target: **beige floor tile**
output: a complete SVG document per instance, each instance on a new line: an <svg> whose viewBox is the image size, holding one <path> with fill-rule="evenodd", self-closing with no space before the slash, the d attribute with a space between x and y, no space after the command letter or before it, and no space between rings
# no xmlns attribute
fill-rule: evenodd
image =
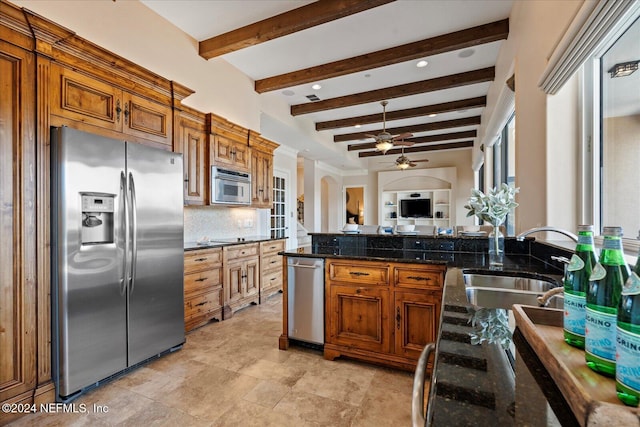
<svg viewBox="0 0 640 427"><path fill-rule="evenodd" d="M412 394L411 389L401 392L383 387L370 387L363 401L358 410L358 414L354 417L352 427L368 427L372 426L381 427L411 426L411 402Z"/></svg>
<svg viewBox="0 0 640 427"><path fill-rule="evenodd" d="M288 386L292 386L305 374L305 370L298 368L289 366L285 364L275 362L268 360L262 359L255 362L255 363L245 368L240 371L242 374L265 380L272 380L280 382Z"/></svg>
<svg viewBox="0 0 640 427"><path fill-rule="evenodd" d="M244 400L264 406L272 409L281 399L284 396L291 390L291 388L278 382L266 380L262 380L248 393L244 396Z"/></svg>
<svg viewBox="0 0 640 427"><path fill-rule="evenodd" d="M321 426L350 426L353 419L357 415L358 407L331 399L307 393L292 391L281 399L274 409L276 411L286 413L290 415Z"/></svg>

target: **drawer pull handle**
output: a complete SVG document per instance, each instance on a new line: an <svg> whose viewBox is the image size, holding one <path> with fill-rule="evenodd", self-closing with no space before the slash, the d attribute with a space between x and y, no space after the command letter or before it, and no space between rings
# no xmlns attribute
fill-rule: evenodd
<svg viewBox="0 0 640 427"><path fill-rule="evenodd" d="M428 281L432 279L430 277L416 276L409 276L406 278L418 281Z"/></svg>
<svg viewBox="0 0 640 427"><path fill-rule="evenodd" d="M206 301L196 304L196 308L198 306L200 306L204 305L208 303L209 302Z"/></svg>
<svg viewBox="0 0 640 427"><path fill-rule="evenodd" d="M271 264L274 264L278 262L279 261L271 261Z"/></svg>
<svg viewBox="0 0 640 427"><path fill-rule="evenodd" d="M204 278L200 278L195 280L197 282L202 282L207 280L209 278L205 277Z"/></svg>
<svg viewBox="0 0 640 427"><path fill-rule="evenodd" d="M351 275L358 276L369 276L370 274L371 273L361 272L350 272Z"/></svg>
<svg viewBox="0 0 640 427"><path fill-rule="evenodd" d="M401 319L400 309L401 308L397 307L396 314L396 322L397 328L399 331L400 327Z"/></svg>
<svg viewBox="0 0 640 427"><path fill-rule="evenodd" d="M199 259L195 259L195 261L202 262L202 261L206 261L208 259L206 258L197 258Z"/></svg>

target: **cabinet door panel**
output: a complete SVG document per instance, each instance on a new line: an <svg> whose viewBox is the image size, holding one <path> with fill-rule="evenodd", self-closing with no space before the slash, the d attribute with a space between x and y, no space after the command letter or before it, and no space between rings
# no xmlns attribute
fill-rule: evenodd
<svg viewBox="0 0 640 427"><path fill-rule="evenodd" d="M124 106L121 100L122 92L114 87L77 72L52 64L51 68L52 78L51 111L54 114L116 131L121 131Z"/></svg>
<svg viewBox="0 0 640 427"><path fill-rule="evenodd" d="M204 132L194 127L190 126L188 121L181 122L181 151L183 155L183 162L185 185L185 192L184 196L186 204L196 204L203 205L207 203L207 199L208 193L206 185L206 178L208 170L208 163L206 160L206 136Z"/></svg>
<svg viewBox="0 0 640 427"><path fill-rule="evenodd" d="M330 285L330 300L329 327L330 335L328 339L330 343L378 352L389 352L390 344L388 327L389 293L386 288L356 287L350 286Z"/></svg>
<svg viewBox="0 0 640 427"><path fill-rule="evenodd" d="M395 335L395 352L400 355L406 356L416 360L418 359L423 348L427 343L436 342L442 296L441 292L423 293L415 293L396 290L395 295Z"/></svg>
<svg viewBox="0 0 640 427"><path fill-rule="evenodd" d="M125 104L124 109L124 127L123 131L128 134L154 141L170 146L172 145L171 137L172 133L172 110L170 106L166 106L128 93L124 93Z"/></svg>
<svg viewBox="0 0 640 427"><path fill-rule="evenodd" d="M0 235L3 245L0 255L0 402L21 395L29 402L36 386L36 338L36 294L35 193L35 178L34 174L35 154L34 128L35 98L34 92L35 84L33 55L0 40L0 184ZM7 417L12 418L11 414L1 414L0 425ZM43 300L41 309L45 310L48 300ZM48 335L47 330L39 332Z"/></svg>
<svg viewBox="0 0 640 427"><path fill-rule="evenodd" d="M253 295L258 294L259 290L259 263L258 258L254 258L246 261L245 266L246 281L245 296Z"/></svg>
<svg viewBox="0 0 640 427"><path fill-rule="evenodd" d="M244 293L243 286L243 263L234 263L228 265L225 269L225 274L227 274L227 280L225 283L225 304L237 301L241 299Z"/></svg>

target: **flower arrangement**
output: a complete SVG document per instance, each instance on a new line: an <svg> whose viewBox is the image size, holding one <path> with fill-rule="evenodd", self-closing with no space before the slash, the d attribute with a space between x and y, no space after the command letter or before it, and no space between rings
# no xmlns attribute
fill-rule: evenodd
<svg viewBox="0 0 640 427"><path fill-rule="evenodd" d="M468 201L468 204L463 207L469 210L467 217L474 215L497 228L505 221L507 214L519 204L515 202L515 194L519 192L519 188L513 188L504 183L499 188L495 187L487 192L487 194L475 189L471 190L471 196Z"/></svg>

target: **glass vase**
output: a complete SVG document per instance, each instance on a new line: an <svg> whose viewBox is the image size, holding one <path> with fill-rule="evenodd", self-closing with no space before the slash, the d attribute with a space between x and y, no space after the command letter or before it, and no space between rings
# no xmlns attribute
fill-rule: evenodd
<svg viewBox="0 0 640 427"><path fill-rule="evenodd" d="M501 232L499 226L494 225L493 229L489 235L488 240L489 245L488 250L490 262L491 265L502 265L503 261L504 253L504 236Z"/></svg>

